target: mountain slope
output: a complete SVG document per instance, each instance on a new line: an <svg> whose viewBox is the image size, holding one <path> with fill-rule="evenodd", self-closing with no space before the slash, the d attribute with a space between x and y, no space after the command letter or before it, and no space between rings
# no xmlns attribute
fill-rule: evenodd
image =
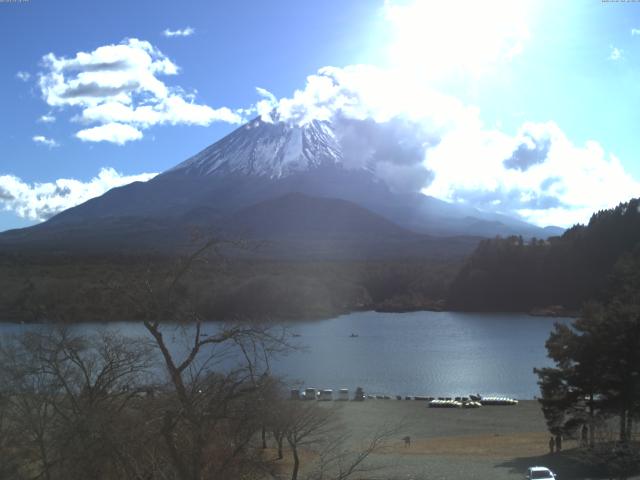
<svg viewBox="0 0 640 480"><path fill-rule="evenodd" d="M393 258L397 259L410 257L421 258L461 257L470 253L479 241L479 237L464 236L456 237L440 237L414 233L390 222L383 217L345 200L319 198L297 193L291 193L250 206L226 219L224 231L242 238L264 240L268 241L261 248L263 253L271 256L307 259L313 258L350 259Z"/></svg>
<svg viewBox="0 0 640 480"><path fill-rule="evenodd" d="M361 237L374 236L385 238L417 237L418 235L401 228L378 215L347 201L336 199L324 199L295 192L248 207L236 213L228 222L228 227L239 232L245 232L252 237L271 238L296 237L313 237L324 236L329 238L344 237Z"/></svg>
<svg viewBox="0 0 640 480"><path fill-rule="evenodd" d="M292 193L249 206L225 217L220 217L215 209L199 207L179 217L153 218L127 217L99 217L80 223L57 223L6 232L0 238L1 252L46 252L70 255L77 254L107 254L114 251L121 253L166 253L192 250L195 246L193 238L215 236L249 241L255 247L245 251L228 252L234 256L288 259L330 259L334 260L462 257L470 253L482 238L473 236L441 237L414 233L394 224L383 217L345 200L320 198L297 193Z"/></svg>
<svg viewBox="0 0 640 480"><path fill-rule="evenodd" d="M106 249L110 240L115 250L140 245L165 247L169 244L183 241L179 230L183 225L195 224L202 228L219 231L227 229L230 219L251 206L296 192L312 197L343 200L367 209L399 227L418 233L442 236L487 236L520 234L526 237L547 237L551 232L509 217L481 212L467 206L450 204L419 193L394 192L366 161L357 167L345 164L339 136L330 123L315 121L301 126L253 120L199 153L146 183L138 182L115 189L59 214L39 226L0 235L0 245L14 244L17 237L26 245L44 245L52 241L62 249L87 242L96 242ZM244 229L268 225L279 225L283 228L291 228L295 221L284 224L267 209L260 215L246 216ZM347 214L334 207L332 215L344 219ZM297 212L297 222L304 222L306 217Z"/></svg>

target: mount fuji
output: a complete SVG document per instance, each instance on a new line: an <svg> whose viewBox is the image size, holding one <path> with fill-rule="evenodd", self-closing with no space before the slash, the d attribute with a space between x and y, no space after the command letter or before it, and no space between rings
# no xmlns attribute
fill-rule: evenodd
<svg viewBox="0 0 640 480"><path fill-rule="evenodd" d="M101 196L69 209L36 226L0 234L0 250L43 249L66 252L93 250L106 251L172 249L187 242L190 229L196 227L202 231L241 237L268 239L281 245L280 252L299 251L322 256L329 244L332 253L349 246L347 256L362 251L366 255L392 254L399 249L442 250L435 245L475 244L478 237L519 234L524 236L544 238L561 233L561 229L550 227L543 229L511 217L480 211L468 206L448 203L418 192L395 189L377 169L376 164L363 158L353 163L353 154L346 155L340 129L329 121L313 121L301 126L255 119L188 159L147 182L137 182L111 190Z"/></svg>

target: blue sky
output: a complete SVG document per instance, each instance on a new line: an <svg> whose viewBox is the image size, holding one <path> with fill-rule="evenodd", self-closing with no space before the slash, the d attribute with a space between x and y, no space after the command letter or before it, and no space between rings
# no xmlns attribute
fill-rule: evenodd
<svg viewBox="0 0 640 480"><path fill-rule="evenodd" d="M319 110L317 100L321 95L342 95L313 80L330 78L350 92L370 92L369 98L348 114L384 122L392 116L404 116L440 138L439 146L425 151L425 167L435 172L435 180L424 193L521 216L537 224L569 224L589 218L587 213L639 195L640 168L637 127L640 123L640 3L596 2L483 2L480 10L472 3L458 2L452 11L441 2L323 1L182 1L112 1L108 2L20 0L0 3L0 39L2 46L0 85L0 230L28 225L109 188L173 166L236 128L240 121L259 114L266 107L290 112L292 103L306 112L305 119L335 114L342 104L332 100L330 113ZM161 82L164 94L143 86L123 99L91 96L76 100L69 94L74 74L87 66L72 63L80 51L93 57L88 62L95 67L100 47L119 46L124 55L148 54L158 69L147 80ZM112 114L105 120L104 104L115 105L156 105L153 120L118 120L120 136L114 135ZM541 154L530 162L509 170L504 163L518 152ZM540 187L558 178L555 188L540 191ZM166 36L165 29L192 34ZM62 84L52 83L62 71L66 76ZM324 66L336 67L337 71L317 73ZM271 95L257 93L256 87L265 88ZM143 71L128 71L129 80ZM193 104L197 110L183 110Z"/></svg>

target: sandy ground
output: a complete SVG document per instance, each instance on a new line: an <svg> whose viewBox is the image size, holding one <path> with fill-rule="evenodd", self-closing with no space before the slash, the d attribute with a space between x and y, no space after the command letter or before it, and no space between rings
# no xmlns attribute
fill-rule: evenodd
<svg viewBox="0 0 640 480"><path fill-rule="evenodd" d="M563 454L550 455L548 451L549 436L538 402L524 401L515 406L487 406L476 409L442 409L428 408L426 401L368 400L364 402L328 402L322 407L335 409L350 437L349 442L354 450L364 443L376 430L386 426L400 426L398 433L390 440L388 449L371 457L371 464L385 467L373 473L356 477L369 479L442 480L468 479L523 480L528 466L542 465L552 469L560 480L570 480L598 478L597 473L577 463L575 459L579 453L576 442L568 439L563 442ZM411 436L411 445L407 447L401 439L405 436Z"/></svg>

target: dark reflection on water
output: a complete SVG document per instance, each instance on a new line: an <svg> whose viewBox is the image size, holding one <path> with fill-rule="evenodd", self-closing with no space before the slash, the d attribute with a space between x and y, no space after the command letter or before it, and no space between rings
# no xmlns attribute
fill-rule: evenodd
<svg viewBox="0 0 640 480"><path fill-rule="evenodd" d="M567 322L571 320L534 317L520 314L502 314L435 312L388 313L360 312L325 320L290 325L291 332L301 335L291 340L306 349L273 360L273 372L287 377L290 382L318 388L348 388L352 390L361 385L367 392L394 395L458 396L473 393L506 395L524 399L539 395L533 368L550 365L544 345L555 321ZM134 322L119 322L108 324L85 323L72 328L84 334L102 330L115 331L144 341L150 338L142 325ZM167 326L164 337L171 341L174 352L179 354L185 347L190 328ZM37 327L11 324L0 324L0 335L4 336ZM213 332L217 325L207 324L205 331ZM225 365L233 364L233 359L226 358Z"/></svg>

